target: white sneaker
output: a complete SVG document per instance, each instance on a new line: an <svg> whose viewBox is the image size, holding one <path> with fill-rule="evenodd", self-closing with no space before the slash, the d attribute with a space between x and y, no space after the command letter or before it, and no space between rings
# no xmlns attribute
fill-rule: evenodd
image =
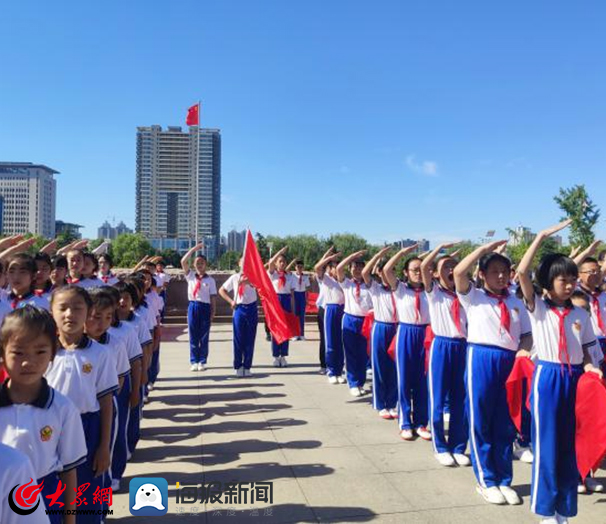
<svg viewBox="0 0 606 524"><path fill-rule="evenodd" d="M359 397L361 395L360 390L358 387L353 387L349 389L351 395L355 397Z"/></svg>
<svg viewBox="0 0 606 524"><path fill-rule="evenodd" d="M283 355L281 358L280 356L280 363L281 367L288 367L288 364L286 359Z"/></svg>
<svg viewBox="0 0 606 524"><path fill-rule="evenodd" d="M428 441L430 441L432 437L430 431L425 427L420 427L416 429L416 434L422 439Z"/></svg>
<svg viewBox="0 0 606 524"><path fill-rule="evenodd" d="M338 383L337 378L336 376L329 376L328 378L328 382L331 384L336 384Z"/></svg>
<svg viewBox="0 0 606 524"><path fill-rule="evenodd" d="M399 416L398 411L398 410L394 408L389 410L389 413L392 419L398 419Z"/></svg>
<svg viewBox="0 0 606 524"><path fill-rule="evenodd" d="M148 404L149 402L149 398L148 396L144 396L143 401L144 404Z"/></svg>
<svg viewBox="0 0 606 524"><path fill-rule="evenodd" d="M458 465L462 467L466 467L470 466L471 462L469 458L469 457L464 454L458 453L454 453L453 456L454 459L457 464Z"/></svg>
<svg viewBox="0 0 606 524"><path fill-rule="evenodd" d="M585 480L585 485L588 492L592 492L601 493L604 491L604 487L600 482L595 479L591 477L587 477Z"/></svg>
<svg viewBox="0 0 606 524"><path fill-rule="evenodd" d="M559 523L558 519L554 516L555 517L546 517L540 520L540 524L559 524Z"/></svg>
<svg viewBox="0 0 606 524"><path fill-rule="evenodd" d="M244 377L244 369L242 366L235 371L237 377Z"/></svg>
<svg viewBox="0 0 606 524"><path fill-rule="evenodd" d="M337 378L337 382L340 384L344 384L346 383L346 379L342 376L338 376Z"/></svg>
<svg viewBox="0 0 606 524"><path fill-rule="evenodd" d="M569 524L569 518L562 515L561 515L556 512L555 516L558 523L559 524Z"/></svg>
<svg viewBox="0 0 606 524"><path fill-rule="evenodd" d="M318 373L322 375L326 375L326 368L320 367L318 371Z"/></svg>
<svg viewBox="0 0 606 524"><path fill-rule="evenodd" d="M580 482L582 483L578 484L577 491L578 494L585 494L587 493L587 489L584 483Z"/></svg>
<svg viewBox="0 0 606 524"><path fill-rule="evenodd" d="M191 365L190 370L190 371L195 372L193 371L198 371L198 365L199 364L195 363Z"/></svg>
<svg viewBox="0 0 606 524"><path fill-rule="evenodd" d="M249 369L244 369L244 376L247 377L251 377L252 375L251 370Z"/></svg>
<svg viewBox="0 0 606 524"><path fill-rule="evenodd" d="M499 489L505 498L505 499L509 505L520 505L522 502L516 491L509 486L499 486Z"/></svg>
<svg viewBox="0 0 606 524"><path fill-rule="evenodd" d="M480 494L481 494L484 500L492 504L499 505L503 505L507 503L506 499L498 487L494 486L488 488L484 488L478 485L475 490Z"/></svg>
<svg viewBox="0 0 606 524"><path fill-rule="evenodd" d="M153 383L149 383L148 386L148 391L153 391L154 387L154 384Z"/></svg>
<svg viewBox="0 0 606 524"><path fill-rule="evenodd" d="M359 387L360 395L362 396L367 394L371 392L370 391L363 387Z"/></svg>
<svg viewBox="0 0 606 524"><path fill-rule="evenodd" d="M206 367L204 363L198 363L198 371L205 371L206 369Z"/></svg>
<svg viewBox="0 0 606 524"><path fill-rule="evenodd" d="M404 429L400 431L400 436L402 440L410 441L414 440L414 434L412 430L410 429Z"/></svg>
<svg viewBox="0 0 606 524"><path fill-rule="evenodd" d="M368 378L372 378L373 373L371 368L368 368L366 371L366 377Z"/></svg>
<svg viewBox="0 0 606 524"><path fill-rule="evenodd" d="M513 455L517 459L522 462L531 464L533 461L533 454L530 448L524 447L519 447L516 445L514 445Z"/></svg>
<svg viewBox="0 0 606 524"><path fill-rule="evenodd" d="M275 359L274 357L273 366L276 367L280 367L281 363L280 357L276 357Z"/></svg>
<svg viewBox="0 0 606 524"><path fill-rule="evenodd" d="M383 409L379 411L379 413L380 417L386 420L390 420L391 418L390 410L389 412L387 409Z"/></svg>
<svg viewBox="0 0 606 524"><path fill-rule="evenodd" d="M455 461L453 457L450 453L446 452L441 452L443 453L435 453L434 455L437 461L443 466L447 467L451 467L455 465Z"/></svg>
<svg viewBox="0 0 606 524"><path fill-rule="evenodd" d="M443 412L443 419L444 423L448 423L450 420L450 413L448 412Z"/></svg>

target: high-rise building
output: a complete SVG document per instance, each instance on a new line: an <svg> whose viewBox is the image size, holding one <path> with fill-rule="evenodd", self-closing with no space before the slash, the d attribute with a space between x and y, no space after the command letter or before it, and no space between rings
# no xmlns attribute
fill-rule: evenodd
<svg viewBox="0 0 606 524"><path fill-rule="evenodd" d="M55 238L56 181L54 175L60 173L44 165L27 162L0 162L0 196L3 200L2 233L8 235L31 233L41 235L46 238Z"/></svg>
<svg viewBox="0 0 606 524"><path fill-rule="evenodd" d="M408 238L395 242L395 245L400 249L412 246L418 244L417 248L417 252L422 253L430 249L430 244L428 240L424 239L416 240Z"/></svg>
<svg viewBox="0 0 606 524"><path fill-rule="evenodd" d="M106 220L98 229L97 239L114 240L118 236L124 234L129 234L133 232L133 230L129 228L121 220L117 226L113 226Z"/></svg>
<svg viewBox="0 0 606 524"><path fill-rule="evenodd" d="M145 235L156 249L172 248L183 253L197 242L204 241L206 254L209 259L217 258L220 242L221 141L220 129L201 129L193 125L186 133L179 127L169 126L165 131L158 125L137 128L137 144L136 231Z"/></svg>
<svg viewBox="0 0 606 524"><path fill-rule="evenodd" d="M536 236L531 230L530 228L520 225L513 230L509 230L509 236L508 245L515 246L523 244L529 244L533 241Z"/></svg>
<svg viewBox="0 0 606 524"><path fill-rule="evenodd" d="M246 236L246 231L239 231L233 230L228 233L227 244L227 250L230 251L243 252Z"/></svg>

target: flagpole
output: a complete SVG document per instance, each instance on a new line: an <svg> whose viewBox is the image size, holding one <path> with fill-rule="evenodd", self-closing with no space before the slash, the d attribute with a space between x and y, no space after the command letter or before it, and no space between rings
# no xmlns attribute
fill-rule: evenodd
<svg viewBox="0 0 606 524"><path fill-rule="evenodd" d="M197 143L196 147L197 151L196 172L196 182L195 186L196 190L195 201L195 244L198 244L199 222L199 173L200 151L200 133L201 129L200 122L200 116L201 102L199 99L198 104L198 118Z"/></svg>

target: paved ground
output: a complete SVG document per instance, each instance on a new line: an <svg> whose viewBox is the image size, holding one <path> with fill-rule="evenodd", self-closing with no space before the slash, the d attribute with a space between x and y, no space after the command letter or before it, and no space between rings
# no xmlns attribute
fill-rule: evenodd
<svg viewBox="0 0 606 524"><path fill-rule="evenodd" d="M231 325L217 325L211 332L210 370L198 373L189 372L187 334L183 327L173 326L166 329L161 359L161 377L145 411L142 440L123 481L126 491L114 496L114 520L125 522L151 522L155 519L131 516L128 509L128 483L133 477L144 476L164 477L169 483L169 512L159 522L266 523L306 522L480 523L538 522L529 510L530 466L515 462L514 486L524 498L524 506L498 507L487 505L475 492L471 468L442 468L433 459L430 443L419 441L410 443L399 440L396 421L383 421L372 410L369 398L353 399L344 385L330 385L317 372L317 330L309 329L309 341L291 343L290 367L282 369L271 368L270 348L261 330L257 341L254 376L246 379L234 378L231 363ZM217 504L184 504L175 502L176 482L188 485L227 481L250 482L273 482L273 504ZM579 523L606 524L606 494L581 497Z"/></svg>

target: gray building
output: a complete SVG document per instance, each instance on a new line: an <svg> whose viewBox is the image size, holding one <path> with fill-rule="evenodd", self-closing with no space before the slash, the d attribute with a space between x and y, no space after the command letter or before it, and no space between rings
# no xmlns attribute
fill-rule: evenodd
<svg viewBox="0 0 606 524"><path fill-rule="evenodd" d="M201 129L193 125L186 133L179 127L169 126L165 131L158 125L137 128L136 207L136 231L146 236L155 248L162 249L171 248L183 253L197 242L204 240L206 256L214 260L218 254L220 242L221 143L220 129Z"/></svg>
<svg viewBox="0 0 606 524"><path fill-rule="evenodd" d="M246 231L239 231L233 230L228 233L227 242L227 250L230 251L243 252L246 236Z"/></svg>
<svg viewBox="0 0 606 524"><path fill-rule="evenodd" d="M118 235L133 233L133 230L129 228L121 220L117 226L112 226L107 220L98 228L98 232L97 239L114 240Z"/></svg>
<svg viewBox="0 0 606 524"><path fill-rule="evenodd" d="M9 235L32 233L40 235L46 238L55 238L56 182L53 176L59 172L44 165L27 162L0 162L0 196L3 200L2 221L2 234Z"/></svg>
<svg viewBox="0 0 606 524"><path fill-rule="evenodd" d="M409 239L404 239L397 242L394 244L400 249L402 249L414 245L418 243L417 252L422 253L430 249L430 245L429 241L425 239L415 240L407 238Z"/></svg>
<svg viewBox="0 0 606 524"><path fill-rule="evenodd" d="M67 233L77 239L82 239L82 235L79 230L85 226L83 226L78 224L66 222L59 220L55 220L55 232L57 236L63 233Z"/></svg>

